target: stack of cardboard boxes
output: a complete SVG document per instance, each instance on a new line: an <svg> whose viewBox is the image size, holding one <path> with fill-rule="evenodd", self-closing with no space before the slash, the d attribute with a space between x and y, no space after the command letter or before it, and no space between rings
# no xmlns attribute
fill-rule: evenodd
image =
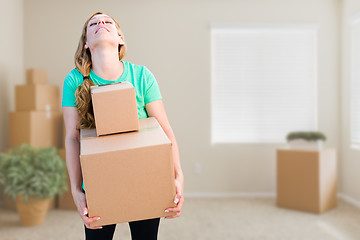
<svg viewBox="0 0 360 240"><path fill-rule="evenodd" d="M26 73L26 85L15 85L15 111L9 113L9 146L14 147L19 146L24 143L28 143L35 147L55 147L59 148L61 144L61 135L62 114L59 110L59 90L57 86L47 85L47 74L45 70L37 69L29 69ZM9 197L4 197L4 208L15 210L15 203Z"/></svg>
<svg viewBox="0 0 360 240"><path fill-rule="evenodd" d="M93 106L96 125L96 129L82 129L80 133L80 159L85 191L89 213L89 217L100 216L100 220L90 224L96 226L176 215L172 212L165 214L164 209L175 206L174 201L176 193L174 182L174 169L171 143L155 118L138 119L136 99L134 87L128 82L122 82L109 85L95 86L91 88Z"/></svg>

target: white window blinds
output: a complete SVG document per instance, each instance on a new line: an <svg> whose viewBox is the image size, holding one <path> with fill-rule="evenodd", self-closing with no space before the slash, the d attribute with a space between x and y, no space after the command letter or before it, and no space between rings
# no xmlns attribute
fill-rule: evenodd
<svg viewBox="0 0 360 240"><path fill-rule="evenodd" d="M350 110L351 126L350 130L351 142L352 147L356 148L360 148L360 19L356 19L358 20L353 21L351 25L351 80L350 106L351 104Z"/></svg>
<svg viewBox="0 0 360 240"><path fill-rule="evenodd" d="M233 26L211 25L211 66L212 70L211 103L211 114L212 122L211 137L212 143L251 143L284 142L288 132L298 130L317 130L317 75L316 71L317 61L317 26L300 26L296 25L286 26L260 26L256 25L244 26Z"/></svg>

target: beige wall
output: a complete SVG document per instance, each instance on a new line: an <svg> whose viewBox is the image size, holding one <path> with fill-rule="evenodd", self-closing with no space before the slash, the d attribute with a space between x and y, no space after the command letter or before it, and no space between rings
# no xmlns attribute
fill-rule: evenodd
<svg viewBox="0 0 360 240"><path fill-rule="evenodd" d="M1 87L0 92L0 152L8 148L8 112L14 109L14 85L22 83L24 80L23 64L24 59L23 46L23 4L21 0L0 0L0 6L6 6L6 11L2 11L0 15L1 28L0 47L0 83ZM0 188L0 204L2 201L2 192Z"/></svg>
<svg viewBox="0 0 360 240"><path fill-rule="evenodd" d="M360 206L360 190L359 186L360 178L360 150L355 150L350 147L350 96L350 57L351 59L350 50L350 23L352 18L356 16L360 18L360 2L356 0L343 0L342 27L342 84L341 107L342 111L341 113L342 117L341 126L342 131L343 167L342 171L343 181L343 194L355 203Z"/></svg>
<svg viewBox="0 0 360 240"><path fill-rule="evenodd" d="M275 149L282 145L270 144L224 144L211 146L210 139L210 23L285 23L306 24L313 23L319 25L318 48L319 52L318 65L318 108L319 129L328 136L327 146L339 148L339 20L340 6L337 0L236 0L167 1L163 0L151 1L122 1L112 0L103 2L91 0L85 1L68 1L26 0L24 4L25 29L24 33L25 45L24 54L26 67L40 67L49 70L49 83L62 86L64 77L73 67L73 57L84 21L94 11L103 10L115 17L121 23L128 45L127 61L148 66L157 77L163 96L168 115L180 145L182 166L185 174L185 194L196 193L247 193L274 194L276 189L275 179L276 175ZM201 165L201 175L196 175L193 171L195 162Z"/></svg>
<svg viewBox="0 0 360 240"><path fill-rule="evenodd" d="M23 31L23 4L21 0L17 0L13 1L9 0L0 0L0 6L6 6L6 11L3 11L0 15L0 21L2 22L0 44L0 82L1 86L0 93L0 151L5 150L8 146L8 132L7 128L8 124L8 113L10 110L14 110L14 85L22 83L24 80L24 70Z"/></svg>

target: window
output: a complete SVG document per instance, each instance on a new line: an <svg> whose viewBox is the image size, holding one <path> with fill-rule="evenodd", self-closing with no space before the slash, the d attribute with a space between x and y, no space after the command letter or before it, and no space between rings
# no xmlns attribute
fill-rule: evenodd
<svg viewBox="0 0 360 240"><path fill-rule="evenodd" d="M298 25L245 25L235 26L211 25L211 67L212 71L211 98L211 143L261 143L284 142L288 132L299 130L317 130L317 75L316 71L317 63L317 27L313 25L308 26Z"/></svg>

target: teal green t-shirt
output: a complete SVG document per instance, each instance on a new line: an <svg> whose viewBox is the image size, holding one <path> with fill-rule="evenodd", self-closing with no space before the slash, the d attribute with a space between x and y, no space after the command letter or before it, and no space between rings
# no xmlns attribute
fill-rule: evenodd
<svg viewBox="0 0 360 240"><path fill-rule="evenodd" d="M158 84L154 76L148 68L144 66L140 65L133 64L129 62L122 61L124 68L122 75L116 80L112 81L104 79L98 76L91 70L89 76L90 80L92 80L95 85L109 84L110 83L126 81L130 82L135 88L137 104L138 116L139 119L146 118L148 117L145 107L146 104L156 100L162 99L162 98ZM83 76L77 69L73 69L65 78L63 88L63 93L62 106L67 107L76 107L75 90L76 92L77 87L81 85L83 81Z"/></svg>
<svg viewBox="0 0 360 240"><path fill-rule="evenodd" d="M158 84L154 76L149 69L144 66L138 65L133 64L129 62L122 61L124 68L122 75L117 80L113 81L107 80L102 78L98 76L91 70L89 76L90 80L91 80L97 85L107 84L117 82L128 81L134 86L136 94L138 117L140 119L148 117L145 107L146 104L156 100L162 99L162 98ZM83 76L75 67L65 78L63 88L63 93L62 106L67 107L76 107L75 90L76 92L77 87L81 85L83 81ZM85 190L83 181L82 188Z"/></svg>

